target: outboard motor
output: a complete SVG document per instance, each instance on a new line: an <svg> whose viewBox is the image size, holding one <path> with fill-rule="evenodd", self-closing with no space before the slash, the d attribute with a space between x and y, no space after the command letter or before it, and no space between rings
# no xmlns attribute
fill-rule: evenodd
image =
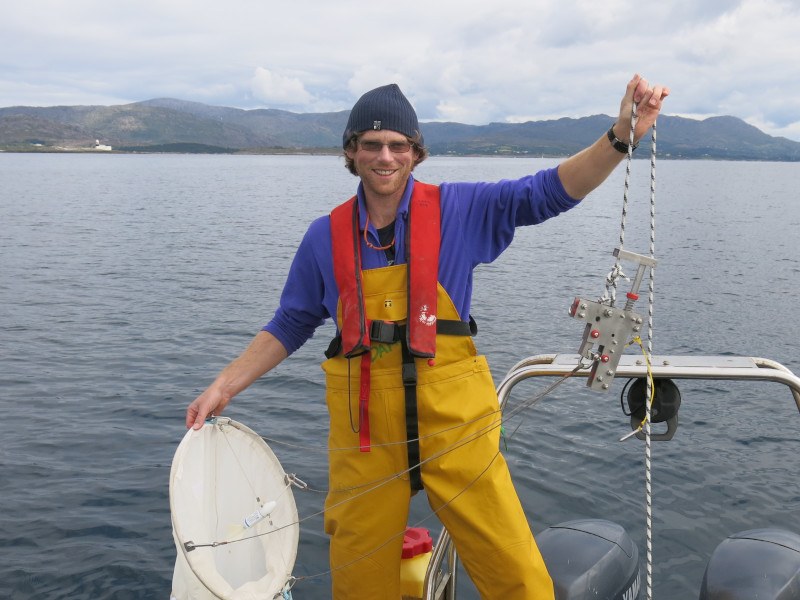
<svg viewBox="0 0 800 600"><path fill-rule="evenodd" d="M613 522L595 519L571 521L551 526L536 536L536 540L554 584L556 600L636 600L640 598L641 582L638 550L623 527Z"/></svg>
<svg viewBox="0 0 800 600"><path fill-rule="evenodd" d="M741 532L730 536L717 547L709 560L703 580L699 599L705 600L800 600L800 536L788 531L777 529L757 529Z"/></svg>

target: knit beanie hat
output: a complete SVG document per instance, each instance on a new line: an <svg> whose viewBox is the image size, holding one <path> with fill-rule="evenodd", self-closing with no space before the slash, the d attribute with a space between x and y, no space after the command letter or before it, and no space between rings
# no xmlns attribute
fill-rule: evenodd
<svg viewBox="0 0 800 600"><path fill-rule="evenodd" d="M352 135L367 130L390 130L399 132L411 138L420 135L420 144L424 143L422 137L416 113L408 100L403 94L397 84L391 84L371 90L360 97L352 109L343 136L343 147L346 147L348 141Z"/></svg>

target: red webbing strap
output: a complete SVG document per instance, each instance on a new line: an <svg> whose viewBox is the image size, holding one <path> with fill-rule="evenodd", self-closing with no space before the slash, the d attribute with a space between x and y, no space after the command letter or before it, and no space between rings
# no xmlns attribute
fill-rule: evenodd
<svg viewBox="0 0 800 600"><path fill-rule="evenodd" d="M370 434L369 413L368 409L370 392L370 382L371 352L362 353L361 363L359 405L359 444L361 452L370 452Z"/></svg>
<svg viewBox="0 0 800 600"><path fill-rule="evenodd" d="M334 275L339 289L342 311L341 335L344 356L350 358L370 350L369 327L365 311L362 289L360 245L357 198L353 197L330 213Z"/></svg>
<svg viewBox="0 0 800 600"><path fill-rule="evenodd" d="M409 350L415 357L435 357L436 338L438 263L440 244L440 196L438 186L415 182L409 209L409 223L406 250L408 257L408 316L407 341Z"/></svg>
<svg viewBox="0 0 800 600"><path fill-rule="evenodd" d="M349 359L361 353L360 368L360 382L358 412L359 418L359 444L361 452L370 452L369 406L371 357L369 331L369 322L366 316L362 290L360 242L357 200L355 196L347 202L335 208L330 214L334 273L339 290L342 312L341 335L343 354Z"/></svg>

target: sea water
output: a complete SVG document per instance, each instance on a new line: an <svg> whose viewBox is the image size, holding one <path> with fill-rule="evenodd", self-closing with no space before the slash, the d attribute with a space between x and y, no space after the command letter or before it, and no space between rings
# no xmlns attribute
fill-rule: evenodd
<svg viewBox="0 0 800 600"><path fill-rule="evenodd" d="M4 420L0 442L0 598L168 598L175 553L169 519L168 480L172 455L183 434L185 407L272 316L294 251L310 221L353 194L356 182L336 156L52 155L1 154L0 159L0 405ZM774 358L799 373L797 300L800 289L800 205L797 192L800 164L660 160L656 172L656 257L653 350L655 354L738 355ZM654 596L666 600L696 598L708 556L727 535L750 528L773 526L800 532L799 414L789 391L778 384L683 381L680 427L673 441L653 444ZM488 357L497 382L520 359L536 354L578 351L583 326L566 313L575 296L600 297L619 242L624 167L619 169L577 209L539 226L518 230L514 244L493 264L476 269L473 314L479 325L478 346ZM641 441L617 442L630 428L620 408L621 380L606 395L587 391L583 379L567 382L506 426L506 455L533 531L574 518L606 518L624 525L644 556L644 450ZM236 399L225 413L266 436L285 468L310 484L310 491L295 493L301 516L320 511L326 485L324 380L318 365L334 328L328 323L295 355ZM558 164L556 159L432 157L416 169L417 177L429 182L508 179ZM319 516L302 523L295 599L328 597L327 543ZM634 160L624 248L649 253L649 164ZM513 390L509 406L519 406L552 382L529 380ZM439 533L421 496L413 502L411 520ZM478 597L467 578L461 576L459 599ZM636 309L646 314L645 292Z"/></svg>

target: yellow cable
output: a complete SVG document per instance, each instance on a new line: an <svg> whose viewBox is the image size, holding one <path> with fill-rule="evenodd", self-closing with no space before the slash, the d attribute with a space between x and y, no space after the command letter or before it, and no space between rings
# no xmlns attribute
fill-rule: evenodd
<svg viewBox="0 0 800 600"><path fill-rule="evenodd" d="M638 344L642 351L647 367L647 375L650 386L650 396L648 400L648 410L646 410L644 418L636 431L641 431L647 421L647 417L650 412L651 411L655 393L655 388L653 374L652 372L650 358L646 351L640 336L633 337L631 342L626 345L627 347L633 344Z"/></svg>

